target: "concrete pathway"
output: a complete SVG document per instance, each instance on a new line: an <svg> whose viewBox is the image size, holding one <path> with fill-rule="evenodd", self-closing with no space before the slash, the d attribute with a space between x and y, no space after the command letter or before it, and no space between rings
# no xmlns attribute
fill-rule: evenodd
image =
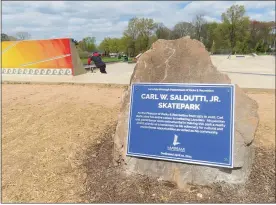
<svg viewBox="0 0 276 205"><path fill-rule="evenodd" d="M228 75L232 81L233 84L237 84L243 88L256 88L275 89L275 56L262 56L242 58L237 58L227 59L227 56L211 56L212 61L214 65L218 68L218 70ZM135 64L121 63L117 63L113 64L108 64L106 69L109 74L101 74L98 69L95 74L90 72L82 75L72 77L74 76L46 76L24 75L2 75L2 79L5 83L6 81L19 82L34 82L57 83L78 83L82 84L91 83L123 84L129 84L131 76L134 70Z"/></svg>
<svg viewBox="0 0 276 205"><path fill-rule="evenodd" d="M235 58L227 59L228 56L224 55L215 55L211 56L212 62L216 66L218 70L228 75L231 80L233 84L237 84L243 88L256 88L275 89L275 56L258 56L254 57L248 56L245 58Z"/></svg>
<svg viewBox="0 0 276 205"><path fill-rule="evenodd" d="M109 64L106 69L108 73L109 74L101 74L98 69L93 72L95 73L88 72L88 73L76 76L56 76L54 75L50 76L44 75L46 76L28 75L7 75L9 74L2 75L2 81L7 82L7 81L12 82L33 82L56 83L78 83L82 84L91 83L97 83L120 84L129 84L131 75L132 75L135 65L136 64L121 63L118 63L114 64Z"/></svg>

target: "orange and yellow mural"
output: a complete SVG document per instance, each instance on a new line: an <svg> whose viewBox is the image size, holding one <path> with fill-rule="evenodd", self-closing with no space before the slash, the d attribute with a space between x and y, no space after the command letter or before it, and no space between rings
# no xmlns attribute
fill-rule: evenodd
<svg viewBox="0 0 276 205"><path fill-rule="evenodd" d="M2 73L7 74L32 74L37 75L74 75L80 72L75 72L75 69L80 69L79 65L74 65L75 60L72 58L79 58L78 56L72 56L72 46L74 46L70 39L66 38L62 39L35 40L21 41L6 41L2 42ZM73 54L77 55L76 52Z"/></svg>

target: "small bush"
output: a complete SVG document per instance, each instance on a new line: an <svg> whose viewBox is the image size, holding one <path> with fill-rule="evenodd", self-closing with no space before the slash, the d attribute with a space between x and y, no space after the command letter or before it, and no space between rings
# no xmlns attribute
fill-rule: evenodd
<svg viewBox="0 0 276 205"><path fill-rule="evenodd" d="M79 51L79 57L82 58L89 58L87 57L91 54L89 52L85 51Z"/></svg>

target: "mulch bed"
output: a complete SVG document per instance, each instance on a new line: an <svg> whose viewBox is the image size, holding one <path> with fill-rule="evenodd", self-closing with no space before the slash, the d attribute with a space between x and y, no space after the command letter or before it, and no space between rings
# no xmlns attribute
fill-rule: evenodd
<svg viewBox="0 0 276 205"><path fill-rule="evenodd" d="M180 190L172 183L164 181L157 181L156 179L138 175L129 176L129 177L122 175L119 167L115 167L112 162L113 141L112 136L116 128L115 124L108 126L101 140L94 144L92 146L87 153L87 157L84 165L87 173L86 188L86 192L82 197L83 203L275 203L275 147L265 148L256 146L256 152L255 162L248 182L243 186L234 186L230 187L223 184L214 184L211 186L196 186L190 185L184 190Z"/></svg>

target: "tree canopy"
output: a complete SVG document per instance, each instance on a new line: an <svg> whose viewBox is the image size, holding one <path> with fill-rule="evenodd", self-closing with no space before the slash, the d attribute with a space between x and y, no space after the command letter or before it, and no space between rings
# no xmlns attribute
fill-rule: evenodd
<svg viewBox="0 0 276 205"><path fill-rule="evenodd" d="M273 44L275 37L270 33L271 29L275 22L262 22L251 20L245 15L246 13L244 6L240 5L233 5L221 14L221 22L208 22L203 14L196 14L191 22L182 21L177 23L170 29L161 22L156 22L152 19L146 18L137 18L137 17L130 19L128 25L121 38L105 38L101 43L99 47L107 53L112 52L123 52L133 56L145 51L151 47L152 43L159 39L164 39L168 40L177 39L185 36L189 36L202 42L205 46L207 50L213 53L244 53L244 54L252 52L267 52Z"/></svg>
<svg viewBox="0 0 276 205"><path fill-rule="evenodd" d="M275 46L275 34L271 34L271 29L275 26L275 22L265 22L257 21L246 16L245 6L240 5L233 5L221 14L221 22L208 22L203 14L198 14L193 17L191 22L180 21L174 25L170 25L170 28L165 25L161 22L156 22L150 18L139 18L135 17L130 19L127 26L123 32L121 38L115 38L107 37L103 39L99 45L96 45L96 38L92 36L88 36L79 41L73 40L79 51L84 57L94 51L99 50L105 54L122 52L130 56L134 56L149 49L156 40L160 39L171 40L180 38L185 36L189 36L202 42L205 46L207 50L213 53L239 53L266 52L271 51L272 47ZM1 36L2 41L15 40L21 40L30 39L31 35L27 32L18 32L15 37L2 33Z"/></svg>

